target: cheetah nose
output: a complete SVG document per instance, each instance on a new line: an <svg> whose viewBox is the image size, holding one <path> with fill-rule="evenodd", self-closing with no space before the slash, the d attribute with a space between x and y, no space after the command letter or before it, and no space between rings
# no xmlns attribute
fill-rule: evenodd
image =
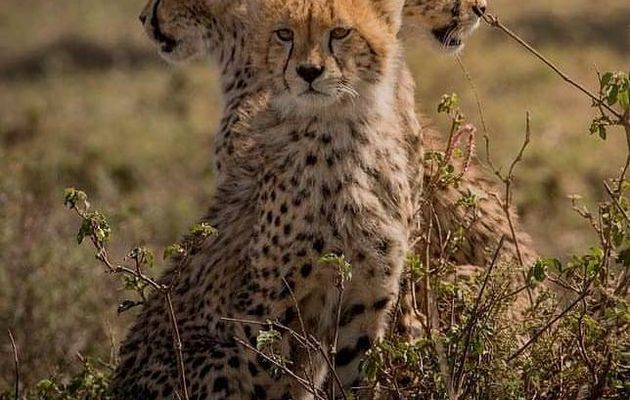
<svg viewBox="0 0 630 400"><path fill-rule="evenodd" d="M144 25L147 19L147 18L146 14L143 13L139 15L139 19L142 24Z"/></svg>
<svg viewBox="0 0 630 400"><path fill-rule="evenodd" d="M297 67L297 74L309 84L313 82L320 76L321 76L324 71L324 67L320 65L310 64L302 64Z"/></svg>

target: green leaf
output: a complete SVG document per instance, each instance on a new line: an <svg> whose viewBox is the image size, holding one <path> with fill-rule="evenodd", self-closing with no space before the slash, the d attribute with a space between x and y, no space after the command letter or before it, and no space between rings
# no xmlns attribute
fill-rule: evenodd
<svg viewBox="0 0 630 400"><path fill-rule="evenodd" d="M80 190L73 188L66 188L64 191L64 206L65 206L71 209L78 207L80 207L84 210L89 209L88 197L86 193Z"/></svg>
<svg viewBox="0 0 630 400"><path fill-rule="evenodd" d="M617 103L618 99L619 87L615 85L616 86L610 86L607 91L607 93L606 100L609 106L611 106Z"/></svg>
<svg viewBox="0 0 630 400"><path fill-rule="evenodd" d="M559 271L563 268L559 260L552 258L542 258L537 260L528 273L530 282L534 280L537 282L543 282L547 277L547 272L548 268L552 268Z"/></svg>
<svg viewBox="0 0 630 400"><path fill-rule="evenodd" d="M185 255L187 253L183 246L179 244L171 244L165 248L163 255L163 259L165 260L172 257L181 257Z"/></svg>
<svg viewBox="0 0 630 400"><path fill-rule="evenodd" d="M441 100L438 106L438 113L443 113L450 114L457 110L459 103L459 98L457 94L454 93L449 95L446 94L442 96Z"/></svg>
<svg viewBox="0 0 630 400"><path fill-rule="evenodd" d="M338 266L341 279L342 282L346 282L352 280L352 266L346 259L344 255L339 255L332 253L330 253L325 255L320 258L320 262L324 263L328 263L335 264Z"/></svg>
<svg viewBox="0 0 630 400"><path fill-rule="evenodd" d="M202 222L191 227L190 232L195 237L204 239L210 236L214 236L218 234L218 231L207 222Z"/></svg>
<svg viewBox="0 0 630 400"><path fill-rule="evenodd" d="M154 264L154 255L150 250L143 246L137 247L131 250L127 257L136 261L140 265L152 268Z"/></svg>
<svg viewBox="0 0 630 400"><path fill-rule="evenodd" d="M607 72L603 74L600 81L600 87L603 88L610 82L613 76L613 73L611 72Z"/></svg>

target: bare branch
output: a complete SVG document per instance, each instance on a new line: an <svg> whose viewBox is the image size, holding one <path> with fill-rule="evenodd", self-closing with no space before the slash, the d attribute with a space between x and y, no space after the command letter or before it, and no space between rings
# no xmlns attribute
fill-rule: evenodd
<svg viewBox="0 0 630 400"><path fill-rule="evenodd" d="M602 101L602 99L587 89L581 84L571 78L558 67L530 45L523 39L500 22L498 18L489 13L482 14L482 19L489 25L502 31L539 59L550 68L565 81L579 90L591 99L594 103L602 106L618 119L621 119L622 115Z"/></svg>
<svg viewBox="0 0 630 400"><path fill-rule="evenodd" d="M456 394L460 390L467 357L468 359L468 354L473 331L474 331L476 323L479 317L479 309L482 298L493 270L497 263L498 257L505 241L505 236L502 236L495 252L491 263L488 268L481 287L478 293L473 309L466 327L465 328L466 336L464 344L464 349L459 362L460 366L454 374L455 384L455 390ZM454 364L452 368L456 368L456 364Z"/></svg>
<svg viewBox="0 0 630 400"><path fill-rule="evenodd" d="M21 381L20 383L21 378L20 373L20 363L19 359L18 350L14 337L10 329L7 330L10 341L13 353L14 360L15 378L15 400L20 400L20 387Z"/></svg>
<svg viewBox="0 0 630 400"><path fill-rule="evenodd" d="M560 313L541 328L520 348L507 359L508 363L512 361L517 358L534 343L538 340L538 338L558 321L568 314L578 304L590 293L590 285L594 282L595 278L592 278L579 296L571 303Z"/></svg>

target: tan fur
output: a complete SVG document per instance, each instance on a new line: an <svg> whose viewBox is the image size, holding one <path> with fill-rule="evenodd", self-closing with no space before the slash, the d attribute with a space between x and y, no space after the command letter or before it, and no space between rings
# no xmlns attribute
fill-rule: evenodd
<svg viewBox="0 0 630 400"><path fill-rule="evenodd" d="M282 140L290 134L286 126L276 127L274 119L256 117L269 107L268 92L253 85L259 77L250 66L253 41L247 28L252 20L251 5L230 1L181 1L163 0L158 4L150 2L145 27L157 39L168 37L178 45L161 51L164 56L176 61L210 53L220 63L226 106L216 145L218 174L217 191L206 219L219 229L220 236L207 242L184 270L174 300L184 343L186 364L195 380L194 393L206 393L213 398L256 398L256 392L283 391L283 385L275 385L252 356L234 343L233 335L255 342L257 326L227 325L216 316L275 317L288 318L290 300L270 302L271 292L286 294L278 280L283 269L276 264L287 253L262 255L267 241L282 243L285 225L280 219L281 234L268 235L269 230L277 229L275 215L270 226L266 222L269 211L278 212L282 205L279 192L290 184L261 175L261 168L282 170L291 166L278 161L283 153L288 161L309 147L297 146L288 148ZM352 114L363 122L373 122L370 112L393 110L389 116L376 112L374 118L385 118L388 135L397 139L387 145L406 149L402 158L395 162L387 152L373 150L367 161L376 163L376 174L393 177L378 182L384 189L375 198L386 198L396 192L407 192L408 198L392 199L392 210L405 210L400 204L420 202L420 189L413 193L409 188L421 186L423 141L414 110L413 81L399 59L392 63L379 60L379 55L388 53L395 40L381 40L376 30L366 30L366 40L374 46L375 59L367 52L355 56L357 63L351 68L361 79L356 88L377 84L381 76L395 76L390 87L396 108L386 101L367 110L350 97L330 104L318 100L311 104L318 109L317 115L308 115L313 111L277 93L272 96L271 108L282 122L291 122L304 135L330 128L348 134L343 124L317 122L311 126L298 119L325 115L332 121L349 116L343 107L357 107ZM120 398L167 398L166 393L177 385L167 314L158 298L153 298L142 313L121 351L122 360L115 386L124 393ZM389 225L369 223L365 234L347 235L354 241L340 240L332 230L322 234L323 243L335 245L321 250L341 251L354 261L359 247L368 249L372 235L385 234L400 238L402 225L391 223L392 216L402 221L404 213L388 215ZM328 295L308 295L322 290L322 279L331 287L332 271L328 270L306 285L300 307L308 313L330 310L335 301ZM344 336L343 344L349 349L367 334L369 342L382 335L386 319L381 311L366 325L361 317L355 323L362 327ZM389 18L385 31L396 32L398 21L386 8L359 7L367 14L355 13L359 0L337 0L356 7L345 11L347 18L363 18L372 25L380 20L379 12ZM460 213L452 205L463 193L458 190L438 193L446 228L459 226ZM367 303L375 295L395 295L399 287L391 279L375 293L359 288L350 289L351 299ZM378 210L383 206L368 194L360 195L351 191L343 198L358 199L369 209ZM293 257L309 257L314 268L314 255L287 243L292 262L308 263ZM270 23L284 3L269 1L261 22ZM332 211L314 210L310 218L301 210L295 215L306 219L305 229ZM461 262L484 265L488 254L476 251L472 241L472 250L464 254L476 259ZM318 188L322 198L308 200L309 207L322 206L328 194L336 185ZM262 51L268 59L254 58L256 64L277 67L278 54ZM347 385L356 374L357 357L353 357L344 376ZM383 255L364 255L366 260L356 264L365 271ZM324 174L315 173L304 177L305 189ZM405 249L407 243L396 240L392 243L393 255ZM351 228L355 222L334 217L330 222ZM474 174L467 182L484 190L486 185ZM486 227L470 238L487 240ZM346 303L343 309L352 316L356 304ZM279 141L268 141L259 132L272 133ZM393 277L400 273L400 259L390 271ZM321 333L329 328L328 324L315 321ZM151 23L156 12L160 36ZM280 87L273 80L264 87L274 89ZM334 21L320 18L321 28ZM304 355L296 354L295 358L299 364L304 361ZM306 52L298 56L311 60L312 54ZM365 282L366 276L360 273L357 282ZM361 178L368 182L374 181L376 176ZM322 380L324 372L312 371ZM328 164L328 160L317 157L318 162ZM285 341L284 349L288 352L291 344ZM389 98L385 90L378 98ZM392 306L388 300L382 312ZM220 394L211 394L218 385ZM324 1L314 1L325 9ZM320 242L307 234L307 240ZM362 48L355 43L349 49ZM224 382L228 382L228 389L222 389ZM270 29L265 23L257 27ZM290 387L294 394L300 388ZM275 187L275 200L270 200ZM393 3L381 0L385 6Z"/></svg>
<svg viewBox="0 0 630 400"><path fill-rule="evenodd" d="M271 293L258 301L270 305L269 315L282 319L289 313L296 315L295 300L307 332L319 338L326 346L330 345L336 328L337 306L341 309L342 321L338 331L337 373L347 390L358 383L360 357L385 331L388 313L395 301L409 234L408 223L412 209L404 135L398 119L392 111L395 105L394 84L398 71L399 50L395 40L396 26L383 25L382 18L363 0L347 0L333 3L296 1L266 9L270 14L257 15L256 24L262 32L289 27L295 36L292 44L280 43L267 35L257 35L257 47L263 57L253 57L267 75L260 77L271 90L269 106L261 105L265 111L244 127L246 132L236 137L252 138L256 145L251 147L264 158L256 161L263 183L256 206L260 208L261 222L256 227L252 266L266 277L262 282ZM318 387L323 383L325 363L318 354L311 363L302 347L285 337L282 348L298 372L306 367ZM329 252L345 255L352 264L353 278L347 285L340 305L335 282L339 279L336 267L319 263L318 257ZM253 382L267 388L271 398L279 398L288 391L295 398L304 398L304 390L291 378L283 378L273 386L262 375ZM324 73L311 84L320 94L304 94L310 85L295 73L300 65L324 65ZM337 24L354 26L352 36L331 44L326 33ZM302 330L302 324L294 318L286 322L298 331ZM292 288L293 296L288 296L284 281L278 278L284 278ZM338 90L340 83L353 90ZM288 12L275 15L284 6ZM364 12L352 13L358 6ZM252 158L246 153L243 163Z"/></svg>
<svg viewBox="0 0 630 400"><path fill-rule="evenodd" d="M302 3L301 13L275 16L282 3L266 9L262 20L254 20L261 54L254 62L262 87L237 111L240 120L234 127L235 151L207 220L219 228L219 236L203 246L186 266L172 298L185 350L184 357L192 395L215 398L275 398L309 398L292 379L271 380L255 355L234 344L235 336L255 343L259 324L229 324L219 319L224 316L259 320L278 319L296 328L294 296L307 330L329 347L337 321L337 307L342 312L336 361L339 375L346 390L358 382L360 357L383 334L397 294L409 237L412 208L405 132L393 110L396 106L395 89L401 52L396 37L395 15L372 7L368 0L340 0L331 5L325 1ZM123 398L165 398L175 386L176 374L168 331L169 326L160 297L151 298L121 351L121 362L114 386ZM319 262L323 254L331 253L343 254L351 261L353 278L347 282L341 304L335 283L339 276L336 266ZM303 97L304 78L293 73L303 64L320 62L327 66L321 80L312 82L322 94ZM285 339L282 352L299 374L308 366L302 348ZM273 25L283 22L296 32L291 49L273 39ZM329 41L327 36L336 23L352 26L353 34L346 40ZM324 383L325 365L320 358L311 372L317 388ZM300 17L307 16L310 30L301 29ZM359 6L364 13L349 12ZM331 13L339 18L326 19Z"/></svg>

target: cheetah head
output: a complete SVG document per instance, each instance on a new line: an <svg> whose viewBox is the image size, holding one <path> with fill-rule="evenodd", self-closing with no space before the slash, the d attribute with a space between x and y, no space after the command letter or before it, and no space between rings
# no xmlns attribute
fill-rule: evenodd
<svg viewBox="0 0 630 400"><path fill-rule="evenodd" d="M373 97L375 88L387 77L393 66L398 47L397 36L401 21L402 0L277 0L265 2L253 20L256 27L254 34L257 53L252 61L263 79L272 90L272 97L278 107L285 111L301 114L315 114L324 110L334 112L352 104L356 98Z"/></svg>
<svg viewBox="0 0 630 400"><path fill-rule="evenodd" d="M149 0L140 14L139 18L149 38L156 44L159 54L166 60L170 62L184 62L189 60L200 59L206 56L208 48L207 35L212 26L215 16L224 12L236 2L229 0Z"/></svg>
<svg viewBox="0 0 630 400"><path fill-rule="evenodd" d="M428 32L431 37L445 50L455 52L463 48L465 39L478 27L480 18L486 10L487 0L407 0L404 9L405 23L421 29Z"/></svg>

